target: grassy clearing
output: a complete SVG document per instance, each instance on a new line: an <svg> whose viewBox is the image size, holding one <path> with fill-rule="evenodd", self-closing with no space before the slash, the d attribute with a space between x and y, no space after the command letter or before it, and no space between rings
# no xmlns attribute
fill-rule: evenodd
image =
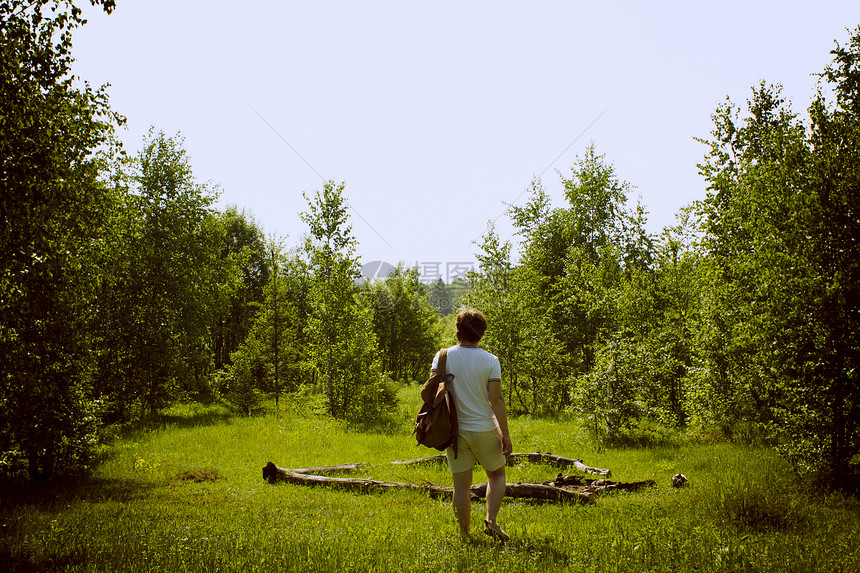
<svg viewBox="0 0 860 573"><path fill-rule="evenodd" d="M307 403L268 417L236 418L214 408L184 406L170 413L158 427L116 435L106 449L106 458L93 477L78 483L5 490L0 499L0 560L8 571L467 571L860 571L860 503L857 499L813 491L795 481L788 468L770 452L725 444L669 446L596 451L574 421L519 418L511 421L515 451L540 451L584 459L588 465L612 468L614 480L655 480L658 486L637 493L606 495L589 508L506 500L500 517L514 541L501 547L478 533L467 544L458 539L449 504L408 492L360 495L332 490L268 484L260 478L268 460L286 468L358 462L371 464L361 476L378 479L451 484L445 468L401 468L386 462L429 454L408 439L416 389L404 394L404 408L384 429L347 432L343 424L314 414ZM525 465L509 468L509 481L549 480L557 471L548 467ZM670 486L670 476L680 471L690 479L690 486L677 491ZM475 522L480 523L483 504L474 504Z"/></svg>

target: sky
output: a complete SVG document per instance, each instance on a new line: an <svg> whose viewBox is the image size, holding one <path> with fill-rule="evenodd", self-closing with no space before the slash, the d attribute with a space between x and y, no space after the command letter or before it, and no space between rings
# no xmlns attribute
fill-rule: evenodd
<svg viewBox="0 0 860 573"><path fill-rule="evenodd" d="M860 2L854 1L571 1L493 2L325 1L120 0L110 17L88 7L88 24L74 33L75 73L95 87L107 83L112 109L128 118L119 134L128 153L138 152L150 127L182 137L197 181L219 188L219 206L235 205L255 220L268 236L297 246L308 231L299 215L326 180L344 183L360 260L417 265L424 280L451 280L476 261L477 243L492 221L502 239L518 242L506 206L526 204L530 183L538 177L557 208L565 206L561 181L592 144L648 211L648 230L654 233L673 223L678 209L706 195L706 184L697 171L707 148L695 138L709 138L713 112L728 98L742 107L760 81L781 85L795 113L804 114L837 42L844 45L860 23Z"/></svg>

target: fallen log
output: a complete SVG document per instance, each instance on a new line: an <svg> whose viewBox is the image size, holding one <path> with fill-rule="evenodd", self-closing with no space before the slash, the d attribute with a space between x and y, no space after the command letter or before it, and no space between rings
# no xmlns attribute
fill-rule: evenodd
<svg viewBox="0 0 860 573"><path fill-rule="evenodd" d="M442 463L446 462L446 455L444 454L437 455L409 460L401 460L389 462L392 464L397 465L411 465L415 464L436 463Z"/></svg>
<svg viewBox="0 0 860 573"><path fill-rule="evenodd" d="M280 482L309 486L323 485L361 493L369 493L375 491L405 490L422 492L435 499L452 499L453 488L446 487L428 483L424 484L379 481L370 479L323 476L305 473L309 468L305 468L303 472L278 467L270 461L263 470L263 477L271 483ZM527 498L558 502L585 503L594 503L596 495L592 492L570 490L546 484L536 484L506 483L505 497L514 498ZM487 483L473 485L470 490L473 499L484 499L486 495Z"/></svg>
<svg viewBox="0 0 860 573"><path fill-rule="evenodd" d="M374 491L401 490L421 491L433 498L451 499L453 488L427 483L421 484L380 481L362 478L336 477L325 475L332 473L349 473L365 468L366 464L359 463L291 469L281 468L270 462L263 469L263 478L272 483L279 481L309 486L326 485L363 493ZM631 491L655 483L650 480L645 482L623 483L610 482L604 479L590 480L577 476L566 476L559 474L555 479L542 483L506 483L505 497L526 498L557 502L594 503L596 494L617 489ZM514 453L507 457L507 463L529 462L534 463L545 463L559 467L574 468L579 471L604 476L612 475L610 470L590 467L579 460L539 452L535 453ZM441 455L389 462L395 465L407 465L433 463L445 463L446 455ZM472 497L476 499L486 498L487 483L473 485L470 491Z"/></svg>
<svg viewBox="0 0 860 573"><path fill-rule="evenodd" d="M610 482L606 480L597 480L588 486L588 491L591 491L595 493L601 493L611 491L626 491L631 492L636 491L644 487L652 487L656 485L655 480L647 480L635 482L620 483L616 482Z"/></svg>
<svg viewBox="0 0 860 573"><path fill-rule="evenodd" d="M550 484L518 483L506 483L505 497L512 498L524 498L558 502L583 503L587 504L596 502L596 497L594 492L574 490L554 486ZM487 483L472 485L471 492L474 497L481 499L486 497Z"/></svg>
<svg viewBox="0 0 860 573"><path fill-rule="evenodd" d="M263 470L263 476L271 483L280 482L309 486L325 485L362 493L368 493L374 491L407 490L425 492L432 498L446 498L450 499L454 489L429 483L423 484L378 481L373 479L335 477L309 474L278 467L270 461Z"/></svg>
<svg viewBox="0 0 860 573"><path fill-rule="evenodd" d="M606 469L595 468L585 465L581 459L574 459L553 455L549 453L514 453L507 457L508 463L516 462L522 460L534 463L545 463L561 467L573 467L582 472L587 473L605 476L611 476L611 470Z"/></svg>
<svg viewBox="0 0 860 573"><path fill-rule="evenodd" d="M563 457L554 455L550 453L514 453L506 457L507 463L516 463L524 461L532 463L544 463L560 467L572 467L582 472L604 476L611 476L611 470L607 469L594 468L584 464L582 460ZM443 454L410 460L395 461L391 462L392 464L405 465L429 463L441 463L446 461L446 456Z"/></svg>
<svg viewBox="0 0 860 573"><path fill-rule="evenodd" d="M366 464L360 463L349 463L351 464L346 464L330 466L323 466L306 468L292 469L290 471L301 474L309 474L324 475L330 473L335 473L342 472L347 473L356 471L366 466Z"/></svg>
<svg viewBox="0 0 860 573"><path fill-rule="evenodd" d="M524 462L535 463L544 463L559 467L574 468L584 473L606 476L611 476L611 470L590 467L584 464L582 460L567 458L546 453L514 453L506 457L507 464ZM340 465L324 466L296 469L290 470L298 473L317 474L322 475L333 472L352 472L368 466L362 463L350 463ZM393 465L417 465L431 463L447 463L445 454L406 460L399 460L388 462Z"/></svg>
<svg viewBox="0 0 860 573"><path fill-rule="evenodd" d="M599 493L616 490L625 491L636 491L644 487L652 487L657 484L652 480L647 480L635 482L615 482L604 479L585 479L580 476L575 476L558 474L553 480L545 482L543 484L562 488L571 486L583 489L590 492Z"/></svg>

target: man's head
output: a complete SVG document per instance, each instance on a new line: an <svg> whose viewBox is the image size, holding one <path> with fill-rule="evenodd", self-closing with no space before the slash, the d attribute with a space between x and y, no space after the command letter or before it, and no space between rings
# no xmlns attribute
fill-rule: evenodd
<svg viewBox="0 0 860 573"><path fill-rule="evenodd" d="M481 340L487 327L487 319L479 310L472 308L467 308L463 307L459 309L455 322L457 339L462 343L469 343L476 344Z"/></svg>

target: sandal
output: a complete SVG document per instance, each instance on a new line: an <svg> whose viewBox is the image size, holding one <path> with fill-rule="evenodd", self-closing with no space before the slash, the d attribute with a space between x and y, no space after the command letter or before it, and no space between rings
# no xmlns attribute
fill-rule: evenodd
<svg viewBox="0 0 860 573"><path fill-rule="evenodd" d="M509 540L509 536L505 533L497 523L492 523L487 520L484 520L484 533L495 539L499 541L504 542Z"/></svg>

